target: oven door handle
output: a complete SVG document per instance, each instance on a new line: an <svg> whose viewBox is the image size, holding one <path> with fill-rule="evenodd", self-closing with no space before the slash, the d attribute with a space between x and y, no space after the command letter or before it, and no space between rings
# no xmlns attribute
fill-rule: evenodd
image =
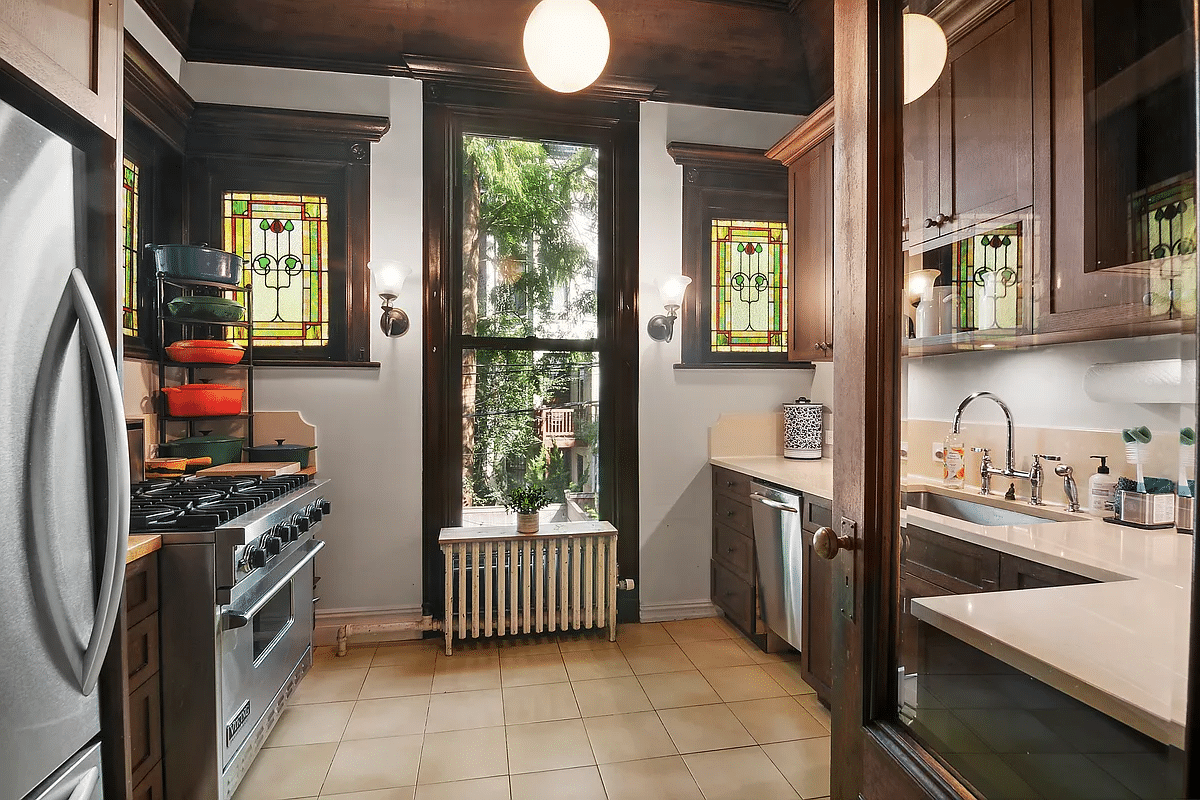
<svg viewBox="0 0 1200 800"><path fill-rule="evenodd" d="M320 540L310 540L309 549L305 556L298 562L269 590L263 593L261 597L248 608L240 611L228 611L223 614L225 629L230 630L246 626L250 621L275 595L282 587L315 558L316 554L325 547L325 542Z"/></svg>

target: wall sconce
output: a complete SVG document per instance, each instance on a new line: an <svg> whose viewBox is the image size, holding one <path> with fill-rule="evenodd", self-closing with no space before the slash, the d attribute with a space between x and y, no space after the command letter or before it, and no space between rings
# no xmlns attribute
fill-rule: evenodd
<svg viewBox="0 0 1200 800"><path fill-rule="evenodd" d="M687 288L691 281L689 277L682 275L670 275L659 281L659 292L667 314L654 316L649 320L647 329L650 336L653 340L663 342L670 342L673 334L673 328Z"/></svg>
<svg viewBox="0 0 1200 800"><path fill-rule="evenodd" d="M944 70L948 54L947 38L941 26L929 17L913 13L905 13L903 17L903 81L904 105L911 103L929 91L938 80Z"/></svg>
<svg viewBox="0 0 1200 800"><path fill-rule="evenodd" d="M383 260L373 260L368 264L376 290L382 300L380 326L385 335L389 337L403 336L408 330L410 324L408 315L401 309L393 307L392 303L398 298L406 279L411 272L411 267L395 261Z"/></svg>

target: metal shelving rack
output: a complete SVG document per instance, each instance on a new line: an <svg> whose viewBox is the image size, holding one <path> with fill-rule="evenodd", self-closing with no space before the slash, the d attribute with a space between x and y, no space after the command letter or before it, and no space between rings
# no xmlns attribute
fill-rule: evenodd
<svg viewBox="0 0 1200 800"><path fill-rule="evenodd" d="M205 422L238 419L246 419L246 446L253 446L254 420L254 380L253 293L251 285L237 286L218 282L180 278L156 273L158 335L158 386L164 387L168 366L186 370L186 383L194 383L197 379L196 371L207 369L244 370L246 374L246 411L235 415L195 417L178 417L168 414L166 395L160 390L157 403L159 415L158 436L159 444L167 442L167 428L169 423L180 423L188 425L188 436L196 435L198 425ZM238 364L223 364L208 362L183 363L169 360L166 353L167 342L166 329L168 324L180 325L184 333L179 339L210 338L213 328L221 328L222 340L225 329L234 328L246 330L245 354ZM223 322L170 316L165 313L167 286L181 290L183 296L190 296L193 289L214 289L243 297L247 318L242 322Z"/></svg>

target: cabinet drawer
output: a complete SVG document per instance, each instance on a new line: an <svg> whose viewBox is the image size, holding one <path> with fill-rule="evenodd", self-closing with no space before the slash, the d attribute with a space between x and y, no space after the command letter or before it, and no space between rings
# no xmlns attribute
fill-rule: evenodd
<svg viewBox="0 0 1200 800"><path fill-rule="evenodd" d="M905 528L903 536L902 569L951 593L967 593L996 590L999 584L1000 552L909 525Z"/></svg>
<svg viewBox="0 0 1200 800"><path fill-rule="evenodd" d="M748 582L753 584L755 573L755 555L753 539L723 524L714 523L713 558Z"/></svg>
<svg viewBox="0 0 1200 800"><path fill-rule="evenodd" d="M159 680L148 680L128 695L129 731L128 750L129 766L133 784L138 785L147 777L161 758L161 702Z"/></svg>
<svg viewBox="0 0 1200 800"><path fill-rule="evenodd" d="M720 467L712 466L713 476L713 486L714 496L718 493L741 499L743 502L747 502L750 494L750 485L752 480L750 476Z"/></svg>
<svg viewBox="0 0 1200 800"><path fill-rule="evenodd" d="M803 508L802 530L814 532L821 527L833 527L833 514L831 505L822 500L809 500L806 496Z"/></svg>
<svg viewBox="0 0 1200 800"><path fill-rule="evenodd" d="M128 686L131 691L156 674L159 669L159 615L154 613L129 628L126 634L127 650L127 664Z"/></svg>
<svg viewBox="0 0 1200 800"><path fill-rule="evenodd" d="M755 596L752 586L715 561L711 561L713 602L725 612L730 621L747 633L754 633L755 602Z"/></svg>
<svg viewBox="0 0 1200 800"><path fill-rule="evenodd" d="M160 760L151 770L145 779L135 787L131 796L131 800L164 800L162 764Z"/></svg>
<svg viewBox="0 0 1200 800"><path fill-rule="evenodd" d="M158 560L157 553L152 553L126 566L126 581L124 599L127 626L131 627L140 622L152 613L158 610L159 597L158 576Z"/></svg>
<svg viewBox="0 0 1200 800"><path fill-rule="evenodd" d="M714 524L721 523L747 536L753 536L753 527L751 506L746 502L736 500L726 495L716 494L713 501Z"/></svg>

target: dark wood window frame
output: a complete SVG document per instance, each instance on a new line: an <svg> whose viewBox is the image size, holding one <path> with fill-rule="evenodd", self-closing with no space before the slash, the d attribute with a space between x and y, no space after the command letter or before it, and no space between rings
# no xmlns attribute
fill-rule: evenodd
<svg viewBox="0 0 1200 800"><path fill-rule="evenodd" d="M770 354L746 353L714 353L711 348L712 293L711 288L711 224L713 219L732 219L788 222L788 169L761 150L713 145L672 142L667 147L668 152L683 169L683 216L682 237L683 273L693 279L680 313L682 325L681 367L808 367L803 363L789 363L787 351ZM653 302L648 302L644 314L662 313ZM793 265L787 266L790 304ZM790 314L785 316L790 332Z"/></svg>
<svg viewBox="0 0 1200 800"><path fill-rule="evenodd" d="M124 354L127 358L155 360L158 346L153 304L155 295L153 259L146 256L145 244L182 242L186 232L182 191L184 154L188 125L194 106L192 99L162 68L135 39L126 34L124 41L124 70L123 75L124 107L123 154L139 167L139 259L138 284L135 288L139 336L124 335Z"/></svg>
<svg viewBox="0 0 1200 800"><path fill-rule="evenodd" d="M461 513L461 353L463 341L454 304L461 303L459 276L462 247L459 223L461 200L458 142L463 132L560 139L599 146L601 195L611 198L611 228L600 232L600 257L611 259L612 270L601 270L598 279L598 349L601 367L600 451L614 454L602 460L600 514L618 529L618 562L621 577L637 578L640 543L638 523L638 331L637 317L639 193L639 105L630 99L608 100L488 91L426 82L424 110L425 286L424 300L423 591L426 614L443 615L443 562L437 541L441 527L458 524ZM618 615L623 622L639 619L637 591L618 594ZM520 348L535 350L562 348L562 340L515 340Z"/></svg>
<svg viewBox="0 0 1200 800"><path fill-rule="evenodd" d="M389 128L389 119L379 117L198 103L192 118L187 147L186 179L191 238L222 246L222 193L249 190L323 195L329 198L330 341L326 347L273 347L256 350L255 365L321 367L379 367L370 360L370 330L375 318L369 282L370 143L379 141Z"/></svg>

